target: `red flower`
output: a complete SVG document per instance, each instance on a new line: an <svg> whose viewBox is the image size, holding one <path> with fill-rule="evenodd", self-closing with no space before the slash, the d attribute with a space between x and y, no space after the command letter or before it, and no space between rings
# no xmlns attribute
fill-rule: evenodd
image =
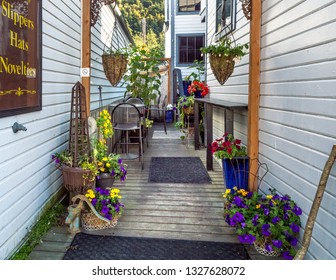
<svg viewBox="0 0 336 280"><path fill-rule="evenodd" d="M197 91L201 91L201 95L204 97L205 96L209 93L209 89L207 85L205 83L195 80L194 80L188 88L188 92L189 94L193 94Z"/></svg>

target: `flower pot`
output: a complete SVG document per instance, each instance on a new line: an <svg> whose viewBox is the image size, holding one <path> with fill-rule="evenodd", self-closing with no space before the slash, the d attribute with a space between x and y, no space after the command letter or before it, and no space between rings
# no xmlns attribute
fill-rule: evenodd
<svg viewBox="0 0 336 280"><path fill-rule="evenodd" d="M203 98L202 94L202 90L199 90L195 92L194 95L195 98Z"/></svg>
<svg viewBox="0 0 336 280"><path fill-rule="evenodd" d="M182 109L184 113L184 114L189 115L193 114L194 112L194 107L192 106L188 106L190 107L183 107Z"/></svg>
<svg viewBox="0 0 336 280"><path fill-rule="evenodd" d="M262 242L258 242L256 241L252 244L254 244L254 248L255 248L257 252L265 256L272 257L276 257L280 256L280 252L274 251L268 251L265 249L265 245L268 243Z"/></svg>
<svg viewBox="0 0 336 280"><path fill-rule="evenodd" d="M99 230L108 228L112 228L116 226L119 216L117 215L109 222L107 222L103 220L98 216L91 211L84 213L82 213L81 218L81 224L83 229L87 231Z"/></svg>
<svg viewBox="0 0 336 280"><path fill-rule="evenodd" d="M166 113L165 119L166 123L172 123L173 121L173 110L167 110Z"/></svg>
<svg viewBox="0 0 336 280"><path fill-rule="evenodd" d="M235 64L234 58L233 57L229 57L222 55L218 55L210 54L209 58L210 64L212 71L218 82L222 85L226 82L233 72Z"/></svg>
<svg viewBox="0 0 336 280"><path fill-rule="evenodd" d="M114 184L115 178L113 177L108 173L100 173L96 178L96 187L103 189L112 188L113 184Z"/></svg>
<svg viewBox="0 0 336 280"><path fill-rule="evenodd" d="M183 81L183 86L184 94L185 96L189 96L190 95L188 91L188 87L190 86L192 82L188 80L189 81Z"/></svg>
<svg viewBox="0 0 336 280"><path fill-rule="evenodd" d="M232 158L234 159L224 158L222 160L223 174L225 182L226 188L232 190L234 186L235 187L239 189L243 189L247 190L248 189L249 167L249 158L247 157L241 157L239 158Z"/></svg>
<svg viewBox="0 0 336 280"><path fill-rule="evenodd" d="M108 79L112 86L116 86L119 83L126 71L127 67L128 60L126 55L118 54L103 54L102 57L102 61L105 74L107 79Z"/></svg>
<svg viewBox="0 0 336 280"><path fill-rule="evenodd" d="M63 175L64 181L64 187L69 191L76 195L77 194L84 194L88 189L93 187L94 183L94 181L90 180L91 174L92 174L90 170L85 170L79 167L76 167L62 166L61 169Z"/></svg>

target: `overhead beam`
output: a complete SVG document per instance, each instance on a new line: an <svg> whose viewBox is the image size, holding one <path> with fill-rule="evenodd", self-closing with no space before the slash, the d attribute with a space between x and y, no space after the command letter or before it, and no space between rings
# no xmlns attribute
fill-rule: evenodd
<svg viewBox="0 0 336 280"><path fill-rule="evenodd" d="M259 118L260 96L260 61L261 21L261 13L262 9L261 5L261 0L251 0L252 6L250 26L250 51L249 55L250 59L249 64L249 84L248 107L248 151L250 159L256 159L259 155ZM257 191L258 185L257 186L258 181L253 179L255 178L250 178L249 187L249 191ZM258 166L256 164L252 164L250 168L250 174L257 174L258 170Z"/></svg>

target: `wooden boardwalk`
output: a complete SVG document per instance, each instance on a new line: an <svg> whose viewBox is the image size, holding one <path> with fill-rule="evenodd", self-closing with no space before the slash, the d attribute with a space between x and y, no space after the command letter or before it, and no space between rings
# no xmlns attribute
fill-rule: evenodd
<svg viewBox="0 0 336 280"><path fill-rule="evenodd" d="M138 160L128 161L128 174L127 179L124 183L119 185L125 206L125 210L123 214L115 228L95 232L95 234L110 235L165 238L191 240L199 240L237 243L238 239L233 228L226 225L223 216L223 202L222 195L224 188L222 171L218 163L214 163L214 170L208 172L212 180L212 184L175 184L149 183L148 178L150 170L150 163L151 157L182 157L191 156L200 157L205 165L205 148L195 151L192 145L187 146L179 139L173 139L177 129L171 126L168 131L169 138L156 138L149 140L149 147L145 149L145 166L143 171ZM66 227L54 227L43 239L43 243L37 246L28 259L46 260L62 259L74 236L68 233ZM252 246L247 246L251 259L266 259L260 255L256 254ZM161 137L163 128L155 125L150 132L159 131L159 137Z"/></svg>

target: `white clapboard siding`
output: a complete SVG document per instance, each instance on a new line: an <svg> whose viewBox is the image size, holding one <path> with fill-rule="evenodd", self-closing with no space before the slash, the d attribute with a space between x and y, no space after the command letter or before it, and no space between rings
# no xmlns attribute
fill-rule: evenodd
<svg viewBox="0 0 336 280"><path fill-rule="evenodd" d="M234 71L230 78L226 81L224 85L220 85L213 74L209 64L209 60L207 57L206 73L207 71L207 82L210 87L210 96L230 101L233 101L247 104L248 100L248 94L249 56L247 53L241 60L236 62ZM236 40L236 44L244 44L249 42L249 23L243 15L240 5L237 5L237 24L236 29L234 32L234 39ZM245 145L247 142L247 111L245 110L234 111L234 129L235 137L240 138ZM215 44L215 34L216 5L216 1L210 1L208 4L207 16L208 22L207 45ZM214 111L214 137L222 136L224 132L224 120L223 109L217 107Z"/></svg>
<svg viewBox="0 0 336 280"><path fill-rule="evenodd" d="M334 15L336 11L336 0L308 1L301 1L283 0L281 1L263 1L262 11L261 66L260 130L260 160L266 162L270 170L261 189L266 193L268 187L274 187L282 193L289 193L304 211L302 218L302 228L304 228L316 191L322 171L331 149L332 145L336 144L335 93L336 80L335 69L336 65L335 36L330 30L335 29ZM335 214L336 204L336 191L333 187L336 182L336 170L333 168L319 211L308 253L306 259L335 259L336 229L336 218Z"/></svg>
<svg viewBox="0 0 336 280"><path fill-rule="evenodd" d="M63 182L61 172L56 169L50 157L53 153L67 148L70 112L71 92L74 85L77 81L81 81L80 73L81 61L81 2L76 0L67 1L42 1L42 110L40 111L1 118L0 127L0 187L2 194L0 198L0 259L9 258L21 244L31 228L37 222L39 215L48 201L58 193ZM101 55L103 44L103 36L100 38L101 26L101 19L92 30L92 72L91 89L93 93L91 97L92 102L91 109L98 108L98 101L97 86L102 85L106 94L104 98L105 104L117 97L123 95L124 89L120 87L112 87L107 80L102 70L101 60L96 58ZM113 15L110 8L104 6L102 10L103 17L107 20L105 25L113 27ZM11 127L15 121L27 126L27 131L14 134Z"/></svg>

